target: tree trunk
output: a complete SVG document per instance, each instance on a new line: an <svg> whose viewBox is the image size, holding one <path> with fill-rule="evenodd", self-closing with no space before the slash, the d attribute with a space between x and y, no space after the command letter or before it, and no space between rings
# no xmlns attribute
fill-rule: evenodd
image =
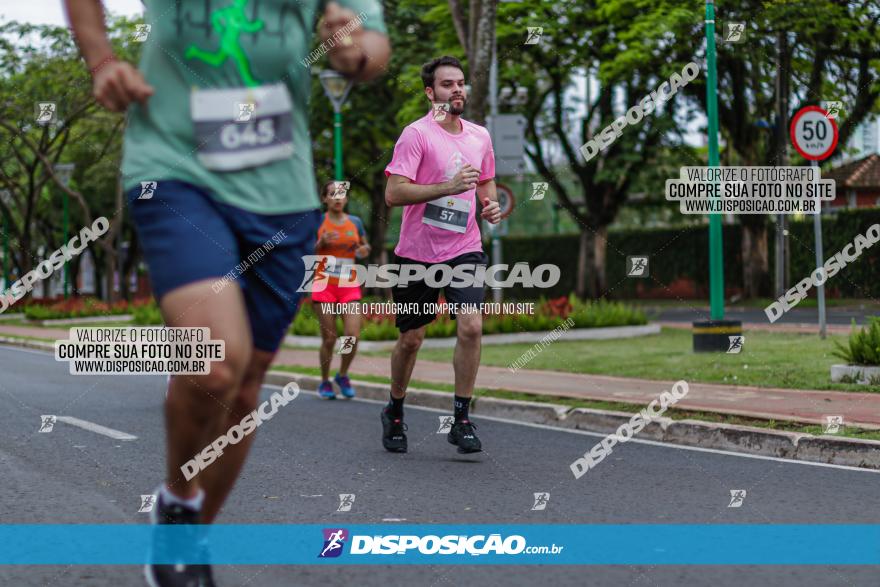
<svg viewBox="0 0 880 587"><path fill-rule="evenodd" d="M604 296L607 291L606 266L607 250L607 226L601 226L596 229L594 236L593 272L596 294L596 298Z"/></svg>
<svg viewBox="0 0 880 587"><path fill-rule="evenodd" d="M477 124L485 126L486 107L489 90L489 75L495 34L496 0L469 0L466 23L462 2L455 0L449 0L450 13L458 40L466 55L468 72L466 74L471 87L468 99L467 118Z"/></svg>
<svg viewBox="0 0 880 587"><path fill-rule="evenodd" d="M593 227L585 227L580 234L578 253L577 275L575 289L575 294L579 297L585 299L597 299L604 295L607 289L606 269L607 237L607 226Z"/></svg>
<svg viewBox="0 0 880 587"><path fill-rule="evenodd" d="M114 289L114 279L117 272L117 266L116 261L117 255L112 246L105 248L105 294L104 301L111 304L120 299L117 293Z"/></svg>
<svg viewBox="0 0 880 587"><path fill-rule="evenodd" d="M768 239L767 225L762 215L759 222L749 221L741 221L742 227L742 241L741 246L743 262L743 297L748 300L757 297L770 297L770 290L771 284L769 268Z"/></svg>
<svg viewBox="0 0 880 587"><path fill-rule="evenodd" d="M589 252L590 248L589 229L582 229L579 236L578 248L576 280L575 287L575 294L578 298L585 299L587 296L586 286L589 261Z"/></svg>
<svg viewBox="0 0 880 587"><path fill-rule="evenodd" d="M475 27L474 43L468 50L468 65L471 88L468 104L468 114L471 121L482 126L486 124L487 105L489 92L489 74L491 67L495 30L495 19L496 13L495 0L479 0L470 3L473 8L479 2L480 6ZM475 14L471 11L470 18L475 18Z"/></svg>
<svg viewBox="0 0 880 587"><path fill-rule="evenodd" d="M385 246L391 211L385 201L385 180L384 171L380 168L375 173L372 181L373 189L369 191L371 203L370 210L370 224L367 237L371 248L370 259L362 262L376 263L380 265L385 265L389 263L388 255ZM368 288L368 294L382 296L387 300L391 299L391 288Z"/></svg>

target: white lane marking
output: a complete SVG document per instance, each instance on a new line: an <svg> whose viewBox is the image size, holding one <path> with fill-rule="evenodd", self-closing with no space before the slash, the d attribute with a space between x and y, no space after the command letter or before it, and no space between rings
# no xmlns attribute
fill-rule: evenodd
<svg viewBox="0 0 880 587"><path fill-rule="evenodd" d="M678 445L656 441L632 438L627 442L648 445L671 449L684 450L744 458L772 461L800 465L838 469L861 472L880 473L880 470L826 463L822 463L735 452L709 448ZM476 418L510 424L536 428L550 431L561 432L604 438L607 434L586 431L518 421L499 417L485 416L475 413ZM406 409L416 409L443 414L448 414L450 410L446 410L421 406L407 405ZM357 401L385 405L387 401L362 398L353 398ZM264 383L264 387L271 387L280 389L282 387Z"/></svg>
<svg viewBox="0 0 880 587"><path fill-rule="evenodd" d="M137 439L137 437L123 432L96 424L91 422L68 416L58 416L56 421L62 422L99 434L118 440L125 441L132 441Z"/></svg>

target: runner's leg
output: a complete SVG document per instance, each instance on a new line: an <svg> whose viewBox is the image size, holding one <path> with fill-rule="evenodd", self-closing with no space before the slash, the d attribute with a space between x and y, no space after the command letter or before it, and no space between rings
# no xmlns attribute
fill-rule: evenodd
<svg viewBox="0 0 880 587"><path fill-rule="evenodd" d="M331 312L325 312L321 303L314 303L313 306L318 318L322 341L319 353L321 376L321 380L325 381L329 380L329 373L333 357L333 351L337 339L336 320L336 316Z"/></svg>
<svg viewBox="0 0 880 587"><path fill-rule="evenodd" d="M343 319L344 335L355 337L354 347L349 354L342 354L341 365L339 372L340 375L347 376L349 368L355 356L357 348L360 332L361 318L359 314L355 313L353 314L344 314Z"/></svg>
<svg viewBox="0 0 880 587"><path fill-rule="evenodd" d="M204 523L211 523L217 515L236 481L255 438L256 432L252 432L236 444L225 447L223 455L201 474L201 484L206 493L202 514ZM241 388L233 403L232 410L221 427L222 434L259 406L259 396L265 376L276 354L254 348L242 382Z"/></svg>
<svg viewBox="0 0 880 587"><path fill-rule="evenodd" d="M415 329L409 330L401 333L392 352L391 363L391 393L392 397L399 399L404 397L410 380L421 344L424 339L427 325Z"/></svg>
<svg viewBox="0 0 880 587"><path fill-rule="evenodd" d="M225 340L225 360L211 363L210 373L206 375L181 375L172 378L165 406L166 431L168 447L167 475L169 490L182 497L189 497L195 494L200 483L199 474L187 482L180 469L217 436L211 437L232 409L235 394L244 376L251 354L251 336L243 297L237 285L231 283L216 294L212 289L213 281L203 280L174 289L162 297L160 305L165 322L169 327L209 327L211 339Z"/></svg>
<svg viewBox="0 0 880 587"><path fill-rule="evenodd" d="M466 314L462 313L456 316L457 330L457 339L453 361L455 376L455 395L467 398L472 398L475 381L479 367L481 353L482 315L478 313L470 313Z"/></svg>

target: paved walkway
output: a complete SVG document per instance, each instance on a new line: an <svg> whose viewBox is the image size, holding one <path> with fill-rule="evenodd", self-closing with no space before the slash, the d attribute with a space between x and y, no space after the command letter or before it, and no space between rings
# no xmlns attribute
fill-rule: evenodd
<svg viewBox="0 0 880 587"><path fill-rule="evenodd" d="M826 416L841 415L847 424L880 429L880 393L867 393L785 389L693 383L687 396L676 404L679 408L753 417L825 424ZM672 385L673 381L658 381L522 369L513 373L504 367L484 366L479 370L476 386L554 396L642 404L646 404ZM418 361L413 374L414 380L436 383L453 384L452 365L440 362ZM24 336L44 338L67 338L70 330L0 325L0 336ZM388 377L390 369L388 358L359 355L354 362L354 375L363 374ZM282 349L276 361L277 365L317 367L317 351Z"/></svg>

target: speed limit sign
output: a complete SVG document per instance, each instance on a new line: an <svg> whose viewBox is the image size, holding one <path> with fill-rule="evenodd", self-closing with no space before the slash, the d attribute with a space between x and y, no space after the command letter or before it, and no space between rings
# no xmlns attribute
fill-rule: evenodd
<svg viewBox="0 0 880 587"><path fill-rule="evenodd" d="M798 153L806 159L810 160L814 171L818 172L818 162L827 158L834 152L838 142L838 129L834 120L827 117L827 111L817 106L808 106L799 110L792 119L790 130L791 139ZM824 259L821 220L821 213L822 203L820 199L813 215L816 271L823 271ZM824 283L816 286L819 315L820 337L824 339L826 334L826 327Z"/></svg>
<svg viewBox="0 0 880 587"><path fill-rule="evenodd" d="M513 192L509 187L503 184L496 184L496 188L498 201L501 212L501 218L503 219L508 217L512 212L515 205L515 200Z"/></svg>
<svg viewBox="0 0 880 587"><path fill-rule="evenodd" d="M838 129L834 120L827 117L827 111L817 106L808 106L799 110L792 119L790 130L791 139L796 149L800 155L809 160L818 161L828 158L834 151L838 142Z"/></svg>

